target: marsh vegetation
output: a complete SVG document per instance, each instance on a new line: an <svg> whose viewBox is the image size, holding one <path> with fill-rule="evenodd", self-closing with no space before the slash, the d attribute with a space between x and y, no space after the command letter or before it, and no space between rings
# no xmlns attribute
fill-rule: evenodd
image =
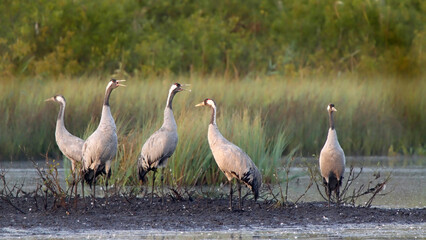
<svg viewBox="0 0 426 240"><path fill-rule="evenodd" d="M210 113L194 108L195 104L207 97L215 98L219 106L217 122L224 135L247 152L262 172L265 182L273 183L275 170L285 166L285 157L317 155L325 141L327 130L327 116L325 108L332 101L339 107L339 114L336 118L336 126L341 144L346 155L369 155L424 154L425 112L421 110L425 104L425 81L417 80L402 82L397 79L365 79L353 77L337 77L325 79L298 78L290 79L270 76L260 78L232 81L220 78L187 77L162 79L128 79L126 88L120 89L111 99L111 108L117 124L119 150L113 165L113 181L136 183L136 160L143 143L151 133L160 127L168 88L171 82L191 83L192 92L185 92L176 99L174 109L180 140L175 153L170 160L165 178L167 184L216 184L225 180L216 167L207 143L207 129ZM65 123L70 132L84 139L93 132L99 121L105 82L98 78L79 78L51 79L35 78L31 80L5 82L0 90L0 110L5 116L0 119L1 143L0 156L11 159L26 156L48 155L57 159L61 155L53 139L58 106L42 101L56 94L63 94L67 100Z"/></svg>

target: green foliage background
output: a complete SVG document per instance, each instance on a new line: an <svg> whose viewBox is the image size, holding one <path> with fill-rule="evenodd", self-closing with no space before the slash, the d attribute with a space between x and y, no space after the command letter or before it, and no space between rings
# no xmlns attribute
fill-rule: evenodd
<svg viewBox="0 0 426 240"><path fill-rule="evenodd" d="M426 134L426 71L426 1L418 0L226 0L222 1L200 0L1 0L0 8L0 160L18 158L48 153L52 156L60 153L53 139L57 106L42 101L56 94L63 94L67 100L66 125L70 132L84 139L93 132L99 121L104 88L111 75L127 79L128 88L115 90L111 100L112 111L116 121L119 140L119 150L113 166L113 182L136 182L136 158L144 141L161 125L167 90L172 82L192 83L193 93L181 93L176 97L174 105L180 140L176 151L168 165L165 179L174 184L217 183L224 180L214 162L207 143L207 127L210 114L207 109L194 109L194 105L207 97L215 99L219 107L218 124L224 136L243 148L261 169L266 182L271 182L275 171L285 165L283 155L293 156L294 152L304 156L317 155L324 144L327 132L326 106L333 101L339 111L336 115L336 126L341 144L347 155L366 155L425 154Z"/></svg>
<svg viewBox="0 0 426 240"><path fill-rule="evenodd" d="M347 1L325 0L245 0L212 1L208 0L138 0L97 0L93 1L75 0L3 0L0 6L0 75L5 76L28 75L56 76L89 74L109 72L121 64L121 68L134 76L176 75L196 72L200 74L217 74L232 78L238 78L252 74L283 74L287 76L336 73L350 71L365 75L383 74L409 76L422 76L426 65L426 33L424 27L426 20L426 2L421 0L355 0Z"/></svg>

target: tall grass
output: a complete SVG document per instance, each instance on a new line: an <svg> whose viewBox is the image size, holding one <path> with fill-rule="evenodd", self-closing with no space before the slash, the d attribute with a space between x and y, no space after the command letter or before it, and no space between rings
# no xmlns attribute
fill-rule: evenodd
<svg viewBox="0 0 426 240"><path fill-rule="evenodd" d="M210 109L193 107L206 98L213 98L218 106L217 123L223 135L246 151L263 172L265 180L272 181L274 170L282 165L281 155L290 153L296 147L300 155L318 154L325 141L328 125L327 104L333 102L338 110L335 119L340 143L348 155L424 154L426 130L425 95L426 83L423 79L408 81L401 81L397 79L362 79L354 77L335 77L328 79L286 79L276 76L265 76L257 78L234 81L212 77L208 78L186 77L163 79L128 79L126 88L118 88L112 93L110 103L117 125L119 140L119 151L113 165L114 181L135 182L137 169L136 160L144 141L161 126L169 86L174 82L191 83L192 92L182 92L175 97L173 107L178 126L179 142L175 153L169 161L165 180L178 184L215 183L223 180L209 149L207 141L207 130L210 118ZM93 132L99 121L103 97L108 78L92 77L82 77L77 79L65 78L59 80L49 79L37 79L3 82L0 86L0 159L18 158L24 154L34 156L41 153L60 154L54 140L55 122L59 107L53 103L46 103L42 100L57 94L63 94L67 100L65 119L66 126L70 132L84 139Z"/></svg>

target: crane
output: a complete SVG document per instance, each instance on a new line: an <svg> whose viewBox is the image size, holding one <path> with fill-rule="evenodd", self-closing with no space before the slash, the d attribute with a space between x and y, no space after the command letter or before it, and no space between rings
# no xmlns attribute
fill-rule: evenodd
<svg viewBox="0 0 426 240"><path fill-rule="evenodd" d="M85 180L90 186L93 192L93 204L95 200L96 177L100 174L105 174L105 182L106 190L108 187L108 181L111 175L111 162L116 155L118 142L117 141L116 127L114 119L111 113L109 100L111 93L114 89L126 85L121 84L124 80L111 79L106 88L101 117L100 122L97 128L87 139L84 143L82 150L83 174L82 174Z"/></svg>
<svg viewBox="0 0 426 240"><path fill-rule="evenodd" d="M66 103L65 97L61 95L56 95L44 101L52 101L58 103L60 107L56 123L55 138L57 144L60 150L71 162L71 168L73 176L73 180L72 184L71 193L73 192L73 188L75 188L75 197L77 196L76 177L76 164L81 163L82 153L82 148L84 140L69 133L65 126L64 119Z"/></svg>
<svg viewBox="0 0 426 240"><path fill-rule="evenodd" d="M330 202L331 192L335 191L337 203L338 205L339 203L340 186L342 185L342 181L345 169L345 155L343 150L340 145L338 140L337 135L334 124L333 113L337 111L334 104L328 104L327 109L329 116L329 128L326 142L320 153L319 161L320 171L323 178L323 182L326 186L327 193L328 197L328 206L330 206Z"/></svg>
<svg viewBox="0 0 426 240"><path fill-rule="evenodd" d="M242 209L241 188L240 181L247 185L252 191L254 195L254 199L257 200L262 181L262 177L260 172L249 156L240 148L226 139L220 132L216 123L216 116L217 108L214 100L208 98L196 105L196 107L203 106L207 106L212 109L212 113L210 123L208 129L208 140L211 151L218 166L228 179L230 188L229 208L232 212L232 197L233 193L232 184L233 177L237 179L239 196L239 208Z"/></svg>
<svg viewBox="0 0 426 240"><path fill-rule="evenodd" d="M184 89L182 85L178 83L174 83L170 87L164 112L164 120L162 126L148 138L142 147L141 152L138 157L138 172L140 181L142 184L145 180L146 175L149 171L153 171L152 189L151 196L151 204L153 200L155 176L157 168L162 168L161 187L163 190L164 168L166 165L169 158L171 157L175 150L178 142L177 125L173 115L172 104L175 94L184 90L190 91L191 90ZM164 200L162 195L162 197L162 203Z"/></svg>

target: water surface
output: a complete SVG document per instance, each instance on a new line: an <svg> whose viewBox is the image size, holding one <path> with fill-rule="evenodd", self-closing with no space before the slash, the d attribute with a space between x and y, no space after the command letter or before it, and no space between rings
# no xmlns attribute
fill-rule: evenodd
<svg viewBox="0 0 426 240"><path fill-rule="evenodd" d="M224 229L217 231L209 231L189 229L185 231L151 230L116 230L112 229L107 231L100 230L68 231L58 231L57 229L43 228L20 229L14 228L2 228L3 235L0 239L11 239L15 238L36 239L44 238L53 239L79 239L83 238L92 239L159 239L251 239L255 238L264 239L274 239L281 238L294 239L298 238L323 239L357 238L372 239L404 238L408 239L423 238L426 234L426 222L411 224L348 224L324 226L313 225L303 226L289 226L284 223L281 229L271 229L266 226L261 228ZM373 203L373 207L396 208L425 208L426 192L424 188L426 184L426 158L416 157L403 158L375 157L364 158L360 157L348 157L346 175L349 170L349 165L354 165L357 172L363 165L363 172L355 184L354 188L366 183L373 175L380 172L381 177L391 173L391 180L387 185L385 191L389 193L385 196L377 196ZM0 168L6 172L6 178L9 184L23 184L23 190L32 191L40 181L38 175L31 162L27 161L19 161L17 162L0 162ZM301 159L290 172L291 176L299 176L290 182L288 194L289 200L293 201L303 194L309 182L309 177L306 173L306 169L300 166L299 162L310 162L315 164L317 160L313 159ZM324 201L319 195L316 188L312 187L300 201ZM68 167L64 167L61 161L58 170L61 182L65 185L64 174L69 172ZM211 187L219 191L227 191L227 185L225 189L218 187ZM44 162L37 162L42 166ZM357 204L363 204L362 200Z"/></svg>
<svg viewBox="0 0 426 240"><path fill-rule="evenodd" d="M189 239L343 239L423 239L426 234L426 223L418 224L348 224L328 226L320 226L312 225L300 227L292 227L284 226L280 229L254 228L232 229L217 231L190 230L186 231L148 230L105 230L75 231L71 232L67 231L54 231L47 228L19 229L7 228L5 236L0 236L0 239L14 239L18 238L33 239L113 239L180 239L184 240Z"/></svg>

